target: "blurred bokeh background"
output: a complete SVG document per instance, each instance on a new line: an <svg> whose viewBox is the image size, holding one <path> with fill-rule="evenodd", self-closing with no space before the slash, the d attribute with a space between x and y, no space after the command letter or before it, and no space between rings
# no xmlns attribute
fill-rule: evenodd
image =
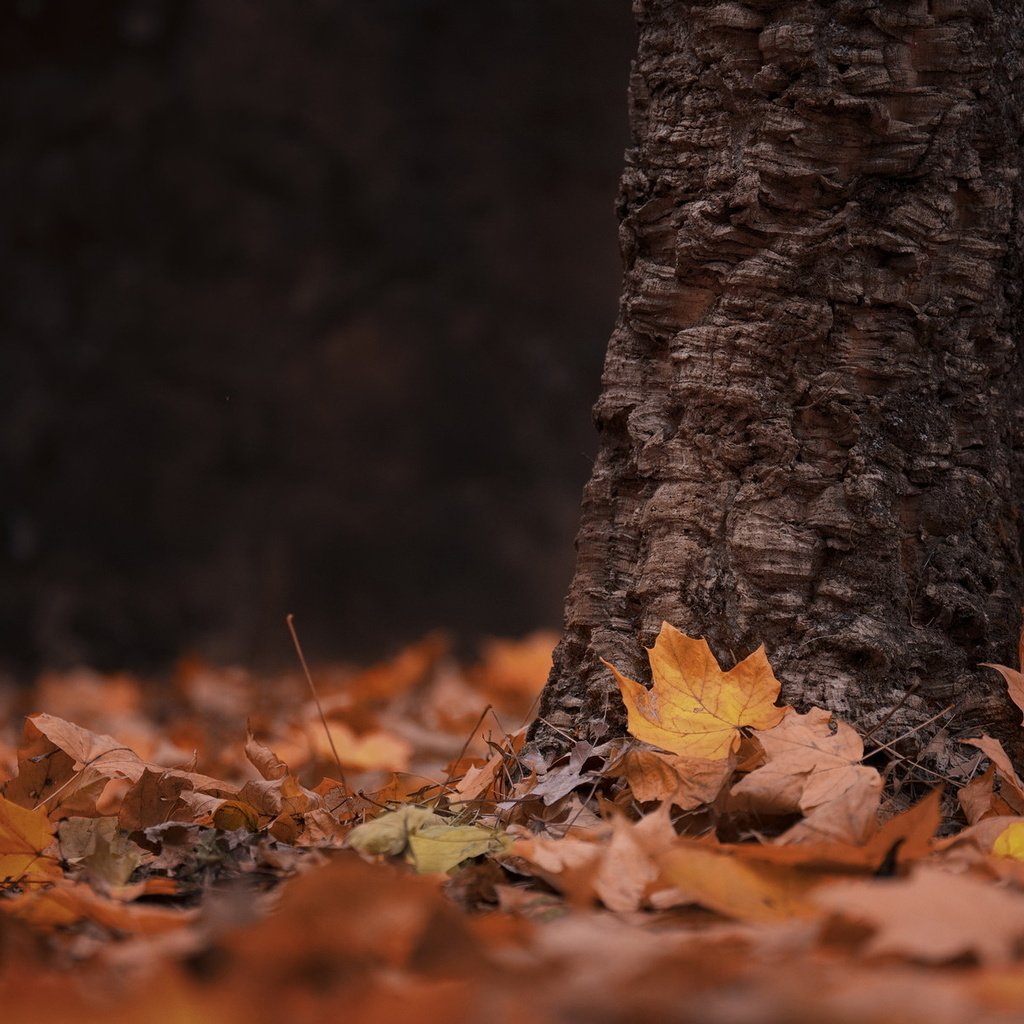
<svg viewBox="0 0 1024 1024"><path fill-rule="evenodd" d="M216 661L274 665L291 656L282 616L295 611L306 646L318 657L380 657L433 627L448 627L465 640L558 625L571 567L579 499L595 445L590 415L621 282L613 205L627 136L625 90L634 37L628 0L6 0L0 8L0 670L17 675L78 663L151 672L189 650Z"/></svg>

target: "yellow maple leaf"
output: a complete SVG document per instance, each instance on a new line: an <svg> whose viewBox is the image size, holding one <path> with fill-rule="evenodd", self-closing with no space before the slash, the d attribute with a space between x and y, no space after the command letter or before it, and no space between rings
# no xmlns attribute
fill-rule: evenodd
<svg viewBox="0 0 1024 1024"><path fill-rule="evenodd" d="M722 760L739 747L741 727L767 730L778 724L786 709L774 705L781 688L768 662L763 645L729 671L723 673L705 640L690 638L665 622L653 647L648 650L653 678L651 690L621 674L614 666L604 661L618 682L628 714L628 730L635 738L680 755Z"/></svg>
<svg viewBox="0 0 1024 1024"><path fill-rule="evenodd" d="M1019 860L1024 860L1024 822L1014 822L998 835L994 842L992 850L994 855Z"/></svg>
<svg viewBox="0 0 1024 1024"><path fill-rule="evenodd" d="M54 849L55 827L48 819L45 809L27 809L0 797L0 885L7 882L19 883L49 881L62 875L60 865L51 854Z"/></svg>

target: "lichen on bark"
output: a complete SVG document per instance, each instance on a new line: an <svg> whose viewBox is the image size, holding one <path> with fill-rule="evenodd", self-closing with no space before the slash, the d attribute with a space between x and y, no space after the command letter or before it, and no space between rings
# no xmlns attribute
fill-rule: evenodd
<svg viewBox="0 0 1024 1024"><path fill-rule="evenodd" d="M952 703L954 710L914 736L916 746L943 724L952 736L988 729L1012 742L1018 730L999 679L976 664L1013 659L1022 593L1019 508L1021 473L1021 217L1024 11L1012 0L861 0L725 3L635 0L640 44L629 87L633 135L618 199L625 284L595 412L601 447L583 502L576 573L567 599L565 630L533 733L534 744L550 753L572 736L595 737L624 728L622 706L601 656L637 679L647 674L646 653L663 620L708 640L722 662L732 663L764 641L789 702L824 706L883 741L914 729Z"/></svg>

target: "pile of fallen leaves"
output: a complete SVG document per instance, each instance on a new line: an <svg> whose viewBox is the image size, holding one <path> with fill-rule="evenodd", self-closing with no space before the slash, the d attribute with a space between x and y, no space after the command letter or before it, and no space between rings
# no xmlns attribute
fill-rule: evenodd
<svg viewBox="0 0 1024 1024"><path fill-rule="evenodd" d="M549 764L525 746L525 725L549 668L552 636L490 644L477 665L462 667L435 636L370 670L319 669L315 701L301 675L265 679L195 663L182 664L170 686L81 672L43 677L33 691L8 693L0 717L0 1012L4 1021L160 1022L479 1021L921 1022L1019 1020L1024 1005L1024 785L998 741L984 735L963 743L962 785L926 788L899 814L876 766L881 751L826 710L778 707L779 686L762 649L723 673L706 644L665 626L650 654L654 683L649 690L610 667L627 707L629 735L597 745L567 738L567 755ZM1024 701L1024 676L999 666L1017 703Z"/></svg>

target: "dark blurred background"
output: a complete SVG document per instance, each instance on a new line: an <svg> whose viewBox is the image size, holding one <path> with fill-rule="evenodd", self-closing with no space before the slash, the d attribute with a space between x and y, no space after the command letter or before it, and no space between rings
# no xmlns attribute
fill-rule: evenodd
<svg viewBox="0 0 1024 1024"><path fill-rule="evenodd" d="M0 669L18 674L73 663L151 671L187 651L261 667L290 657L282 616L295 611L307 648L318 657L379 657L437 625L466 638L558 625L571 567L579 498L595 445L589 414L621 282L613 204L627 135L625 89L635 37L626 0L3 0L0 26Z"/></svg>

